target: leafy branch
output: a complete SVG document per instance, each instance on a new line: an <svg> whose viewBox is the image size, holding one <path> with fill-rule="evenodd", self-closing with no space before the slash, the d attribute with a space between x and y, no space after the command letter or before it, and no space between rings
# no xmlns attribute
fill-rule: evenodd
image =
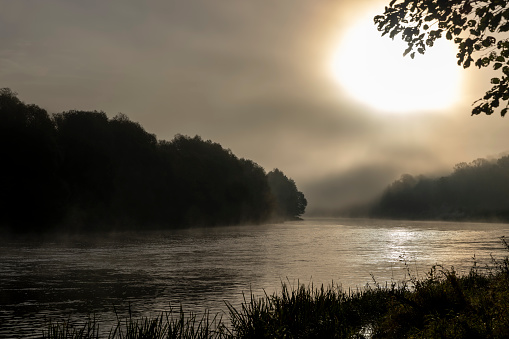
<svg viewBox="0 0 509 339"><path fill-rule="evenodd" d="M468 68L473 64L479 68L490 67L501 74L491 79L492 88L481 98L474 102L475 106L472 111L472 115L483 113L490 115L505 102L505 107L500 109L500 113L503 117L508 112L509 102L509 39L506 34L509 30L509 15L508 0L401 0L392 0L382 15L378 15L374 17L375 24L383 36L388 35L392 40L401 33L401 37L407 44L403 56L409 55L413 59L416 53L425 54L427 48L433 47L435 41L445 36L446 40L451 40L458 46L457 61L458 65Z"/></svg>

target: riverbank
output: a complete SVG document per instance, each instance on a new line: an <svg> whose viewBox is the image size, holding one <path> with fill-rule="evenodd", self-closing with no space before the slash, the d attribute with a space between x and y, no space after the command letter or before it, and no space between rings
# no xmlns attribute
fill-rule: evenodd
<svg viewBox="0 0 509 339"><path fill-rule="evenodd" d="M424 278L411 278L401 283L381 286L375 282L362 290L344 291L338 286L316 288L311 285L293 287L283 283L281 292L259 298L252 295L237 309L228 303L229 320L206 314L200 317L194 314L187 314L182 310L166 312L155 318L119 319L117 326L111 329L109 338L349 338L401 338L405 337L422 338L509 338L509 258L500 259L493 259L489 265L481 266L475 263L467 274L459 275L454 270L435 265ZM95 319L89 319L82 324L60 323L49 324L44 333L44 338L99 338L99 325ZM507 242L502 239L504 245L509 250Z"/></svg>

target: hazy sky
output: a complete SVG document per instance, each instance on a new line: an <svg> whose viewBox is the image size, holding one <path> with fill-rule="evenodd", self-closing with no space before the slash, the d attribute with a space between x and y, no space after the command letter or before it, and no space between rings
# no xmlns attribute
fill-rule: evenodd
<svg viewBox="0 0 509 339"><path fill-rule="evenodd" d="M210 139L230 149L238 156L253 160L268 170L277 167L295 180L308 199L311 210L320 205L331 207L371 196L403 173L420 174L443 173L459 162L497 155L509 151L509 121L498 116L470 116L471 104L489 88L489 73L475 69L463 70L454 63L454 50L449 51L451 58L433 66L452 70L445 80L433 75L425 81L417 70L407 70L397 78L400 61L380 57L381 53L395 44L387 38L371 39L365 33L354 35L363 19L369 27L373 12L382 11L386 2L377 0L108 0L15 0L0 0L0 87L8 87L17 92L21 100L39 105L52 113L72 109L104 111L111 117L121 111L160 139L170 140L178 133ZM344 65L365 95L354 96L336 69L338 63ZM376 106L378 102L395 103L409 98L423 107L390 111ZM450 103L437 108L426 105L438 98L451 97ZM442 88L443 83L453 87L451 94ZM375 99L375 103L366 101L362 97ZM377 74L383 68L387 73Z"/></svg>

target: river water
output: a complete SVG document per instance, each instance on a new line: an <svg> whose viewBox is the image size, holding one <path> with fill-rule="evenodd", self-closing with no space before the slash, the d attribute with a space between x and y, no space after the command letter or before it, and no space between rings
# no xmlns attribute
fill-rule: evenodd
<svg viewBox="0 0 509 339"><path fill-rule="evenodd" d="M474 256L481 265L490 263L491 256L501 258L508 254L499 238L509 235L509 224L430 222L351 219L308 219L308 220L267 225L150 232L136 232L96 235L61 237L57 239L25 239L3 240L0 245L0 338L40 336L48 320L82 320L93 314L108 332L116 318L115 312L121 317L126 316L129 306L134 316L158 315L162 311L182 305L184 311L202 312L208 309L212 315L226 311L225 301L237 307L246 295L278 292L281 288L281 283L322 285L339 284L345 289L362 288L375 280L380 284L407 279L409 273L420 278L436 263L467 273L472 264ZM226 313L222 319L229 321Z"/></svg>

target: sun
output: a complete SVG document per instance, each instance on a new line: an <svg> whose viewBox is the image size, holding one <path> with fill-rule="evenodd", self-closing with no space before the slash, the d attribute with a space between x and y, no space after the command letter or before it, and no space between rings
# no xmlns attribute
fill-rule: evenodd
<svg viewBox="0 0 509 339"><path fill-rule="evenodd" d="M417 55L412 60L409 55L402 57L407 45L398 37L392 40L377 31L372 19L374 15L364 17L352 26L341 38L337 49L333 54L331 65L331 72L334 78L348 94L356 100L379 111L402 113L437 110L443 110L452 106L459 100L461 80L461 69L457 66L455 57L456 51L453 43L444 39L437 41L433 47L428 49L424 55Z"/></svg>

